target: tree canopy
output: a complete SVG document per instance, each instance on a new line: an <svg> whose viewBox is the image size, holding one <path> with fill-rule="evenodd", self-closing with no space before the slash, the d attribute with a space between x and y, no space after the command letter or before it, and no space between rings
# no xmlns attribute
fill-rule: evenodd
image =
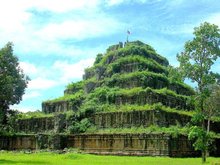
<svg viewBox="0 0 220 165"><path fill-rule="evenodd" d="M13 54L13 44L9 41L0 51L0 119L1 123L5 122L6 113L9 108L10 105L18 104L22 99L22 95L24 94L29 78L25 76L22 70L19 66L19 62L17 57Z"/></svg>
<svg viewBox="0 0 220 165"><path fill-rule="evenodd" d="M199 92L203 92L207 86L207 84L213 83L215 78L211 72L211 67L219 56L220 56L220 33L218 26L204 22L200 27L196 27L194 33L193 33L195 36L192 41L190 41L186 42L184 49L185 50L178 55L177 54L177 58L180 63L180 67L183 72L184 70L185 77L189 78L193 81L198 83L198 88Z"/></svg>
<svg viewBox="0 0 220 165"><path fill-rule="evenodd" d="M211 72L211 68L214 63L220 55L220 30L216 25L205 22L198 27L194 28L194 37L192 41L185 42L184 51L177 55L177 58L180 63L180 69L184 75L186 77L197 83L197 96L196 103L197 101L196 108L197 112L194 119L198 119L198 123L200 123L200 127L193 126L191 130L190 137L197 138L194 144L195 148L202 151L203 162L207 161L206 160L206 151L208 150L208 146L210 142L209 137L209 131L204 127L206 126L205 122L207 119L207 115L204 114L207 113L207 109L205 112L205 103L207 103L206 99L210 96L210 85L216 83L216 75Z"/></svg>

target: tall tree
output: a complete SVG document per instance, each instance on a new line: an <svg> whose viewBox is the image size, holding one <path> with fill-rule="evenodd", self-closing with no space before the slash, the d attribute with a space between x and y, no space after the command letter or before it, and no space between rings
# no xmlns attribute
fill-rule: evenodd
<svg viewBox="0 0 220 165"><path fill-rule="evenodd" d="M208 132L206 132L205 123L204 107L206 98L209 96L209 85L215 83L215 77L210 70L212 66L217 59L220 55L220 30L216 25L205 22L198 27L194 28L194 37L192 41L185 42L184 51L177 55L177 58L180 63L180 68L184 75L186 77L197 83L197 98L198 104L196 104L196 115L199 122L200 120L200 125L199 129L192 129L193 131L197 130L198 135L195 145L194 143L195 148L202 151L202 159L204 163L206 160L206 154L208 147ZM191 135L195 135L193 132Z"/></svg>
<svg viewBox="0 0 220 165"><path fill-rule="evenodd" d="M23 95L29 79L28 77L24 75L22 70L19 66L18 58L13 54L13 45L10 41L1 50L0 48L0 124L5 124L6 122L7 111L9 110L9 106L11 105L18 104L22 99L22 95Z"/></svg>
<svg viewBox="0 0 220 165"><path fill-rule="evenodd" d="M207 132L211 131L210 130L210 121L215 118L215 117L220 115L220 86L219 84L215 84L210 86L210 96L207 98L206 99L204 103L204 115L207 120Z"/></svg>

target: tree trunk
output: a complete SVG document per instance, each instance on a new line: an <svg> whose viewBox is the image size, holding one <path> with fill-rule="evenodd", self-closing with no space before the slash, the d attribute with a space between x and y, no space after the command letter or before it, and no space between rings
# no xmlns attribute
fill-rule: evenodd
<svg viewBox="0 0 220 165"><path fill-rule="evenodd" d="M204 148L202 151L202 163L205 163L206 161L207 152L207 148L205 147ZM203 144L204 145L206 146L207 144L207 142L206 137L202 137L203 139L202 138ZM202 127L205 132L206 130L205 125L205 121L203 118ZM206 131L206 133L207 133L207 132ZM206 136L206 135L205 134L205 136Z"/></svg>
<svg viewBox="0 0 220 165"><path fill-rule="evenodd" d="M0 124L5 125L7 121L7 113L8 107L5 103L5 101L0 101Z"/></svg>
<svg viewBox="0 0 220 165"><path fill-rule="evenodd" d="M207 126L207 135L209 133L210 129L210 119L208 119Z"/></svg>
<svg viewBox="0 0 220 165"><path fill-rule="evenodd" d="M0 111L0 123L1 125L5 125L7 121L6 111L7 112L6 110L1 108Z"/></svg>
<svg viewBox="0 0 220 165"><path fill-rule="evenodd" d="M206 161L206 150L202 151L202 163L205 163Z"/></svg>

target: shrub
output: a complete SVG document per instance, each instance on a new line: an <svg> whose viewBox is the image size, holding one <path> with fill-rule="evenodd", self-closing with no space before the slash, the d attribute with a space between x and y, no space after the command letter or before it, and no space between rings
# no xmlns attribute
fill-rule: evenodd
<svg viewBox="0 0 220 165"><path fill-rule="evenodd" d="M69 128L68 128L70 133L76 134L78 133L82 133L86 132L87 129L92 125L88 118L85 118L83 119L79 122L73 122L73 125L69 126Z"/></svg>

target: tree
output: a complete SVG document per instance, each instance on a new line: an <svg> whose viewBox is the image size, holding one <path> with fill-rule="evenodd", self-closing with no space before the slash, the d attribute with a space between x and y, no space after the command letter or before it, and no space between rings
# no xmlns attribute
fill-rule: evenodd
<svg viewBox="0 0 220 165"><path fill-rule="evenodd" d="M97 54L94 64L98 64L102 59L103 58L103 54L99 53L100 54Z"/></svg>
<svg viewBox="0 0 220 165"><path fill-rule="evenodd" d="M204 115L207 120L207 131L209 134L210 128L210 121L215 118L215 117L220 115L220 86L219 84L215 84L210 86L210 95L204 102Z"/></svg>
<svg viewBox="0 0 220 165"><path fill-rule="evenodd" d="M27 76L25 76L22 70L19 66L18 58L14 55L13 54L13 43L9 42L1 49L0 50L0 124L6 124L6 119L8 110L10 105L18 104L22 99L22 95L23 95L29 79Z"/></svg>
<svg viewBox="0 0 220 165"><path fill-rule="evenodd" d="M196 113L195 117L200 124L198 129L192 129L192 131L196 131L198 136L196 141L194 144L195 148L202 151L202 159L204 163L206 160L206 153L208 148L207 146L209 142L208 137L209 137L205 127L205 117L204 113L205 113L204 109L205 101L208 97L210 93L208 87L215 82L215 77L211 71L210 72L211 67L220 55L220 30L216 25L205 22L198 27L194 28L194 34L195 36L192 41L185 42L184 51L177 55L177 58L180 63L180 70L184 73L184 77L186 77L197 83L197 96ZM192 132L191 132L191 135L196 135ZM202 143L197 143L199 141Z"/></svg>
<svg viewBox="0 0 220 165"><path fill-rule="evenodd" d="M179 82L184 82L184 78L182 73L179 68L176 68L172 66L168 66L168 77L171 81L176 82L176 81Z"/></svg>

